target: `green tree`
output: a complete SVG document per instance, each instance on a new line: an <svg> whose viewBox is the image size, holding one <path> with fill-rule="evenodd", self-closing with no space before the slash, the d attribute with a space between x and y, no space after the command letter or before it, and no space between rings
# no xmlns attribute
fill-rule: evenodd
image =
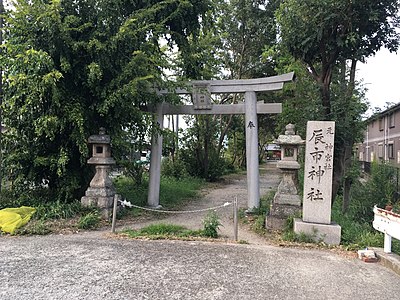
<svg viewBox="0 0 400 300"><path fill-rule="evenodd" d="M315 81L320 92L320 97L323 108L322 120L339 120L336 132L333 189L333 199L337 192L346 169L351 161L351 150L354 142L359 134L359 114L364 108L352 100L359 98L354 97L356 63L377 52L382 47L386 47L391 51L397 50L399 42L399 35L396 31L399 20L399 1L395 0L377 1L367 1L307 0L301 1L289 0L282 3L277 13L277 18L280 25L282 45L297 59L305 65L306 69ZM335 80L342 86L341 92L336 94L340 97L332 97L331 83ZM342 117L347 119L342 125ZM342 126L345 122L346 126Z"/></svg>
<svg viewBox="0 0 400 300"><path fill-rule="evenodd" d="M207 1L195 0L136 1L126 0L74 0L58 1L34 0L17 0L13 10L8 12L6 20L5 47L7 53L0 58L6 74L5 79L3 113L7 131L4 137L7 172L15 187L27 191L39 188L44 180L53 199L69 200L80 197L87 186L91 173L86 163L89 154L86 142L88 136L98 132L99 127L105 127L112 137L116 156L122 155L117 146L129 137L133 140L138 139L147 127L141 110L160 100L151 92L154 85L165 86L163 70L171 66L165 55L166 46L160 45L163 39L174 40L179 47L185 47L187 37L197 30L199 17L207 8Z"/></svg>
<svg viewBox="0 0 400 300"><path fill-rule="evenodd" d="M204 19L202 25L202 34L192 43L192 47L203 50L193 52L192 60L197 62L192 64L198 67L195 79L244 79L274 75L274 65L263 60L263 49L276 43L276 33L274 13L279 1L260 1L238 0L230 1L214 0L212 8L208 13L208 18ZM244 143L237 143L244 132L244 125L243 116L232 116L220 116L192 118L203 123L193 125L210 129L201 131L207 136L200 138L203 142L201 151L205 151L204 155L198 156L205 160L200 165L209 166L208 159L209 155L222 157L227 147L241 147L237 149L229 149L231 161L240 166L245 165ZM219 104L237 103L244 100L242 95L232 94L215 97L213 101ZM259 122L260 134L274 135L270 132L273 127L274 118L268 117L262 117ZM261 95L259 100L263 100L272 95Z"/></svg>

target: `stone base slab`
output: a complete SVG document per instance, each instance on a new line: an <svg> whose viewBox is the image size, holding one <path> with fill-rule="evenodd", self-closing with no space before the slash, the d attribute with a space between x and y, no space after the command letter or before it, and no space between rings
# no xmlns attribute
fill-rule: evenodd
<svg viewBox="0 0 400 300"><path fill-rule="evenodd" d="M270 208L270 210L269 215L276 216L283 218L287 218L287 217L295 215L301 212L301 206L288 205L278 204L273 203Z"/></svg>
<svg viewBox="0 0 400 300"><path fill-rule="evenodd" d="M301 199L299 195L285 194L279 194L277 193L274 198L274 204L286 205L299 206L300 208L301 204Z"/></svg>
<svg viewBox="0 0 400 300"><path fill-rule="evenodd" d="M86 207L95 206L99 208L103 219L109 219L112 215L113 209L114 197L104 197L100 196L94 197L83 196L81 199L81 204Z"/></svg>
<svg viewBox="0 0 400 300"><path fill-rule="evenodd" d="M114 197L115 193L115 192L114 188L102 188L90 187L86 190L85 195L85 196L90 197Z"/></svg>
<svg viewBox="0 0 400 300"><path fill-rule="evenodd" d="M297 215L302 212L301 211L301 207L299 206L288 205L278 204L273 203L270 208L269 214L267 215L265 225L267 229L272 230L283 230L285 226L286 221L288 217Z"/></svg>
<svg viewBox="0 0 400 300"><path fill-rule="evenodd" d="M103 196L91 197L83 196L81 199L81 203L82 205L87 207L91 206L95 206L102 209L104 208L109 209L107 208L112 208L113 206L114 197L101 197Z"/></svg>
<svg viewBox="0 0 400 300"><path fill-rule="evenodd" d="M321 240L327 244L334 245L339 245L341 237L341 226L335 223L327 224L310 223L302 221L301 219L295 218L294 221L294 232L298 234L299 233L304 233L313 236L314 240L317 242Z"/></svg>
<svg viewBox="0 0 400 300"><path fill-rule="evenodd" d="M281 218L273 216L267 216L266 218L265 227L269 230L282 230L284 229L287 218Z"/></svg>

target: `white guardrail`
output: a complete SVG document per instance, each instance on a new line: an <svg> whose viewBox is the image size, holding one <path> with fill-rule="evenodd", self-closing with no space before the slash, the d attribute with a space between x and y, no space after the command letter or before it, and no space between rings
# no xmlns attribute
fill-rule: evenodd
<svg viewBox="0 0 400 300"><path fill-rule="evenodd" d="M391 253L391 245L392 237L396 239L400 240L400 214L395 213L391 211L385 210L374 206L374 216L373 227L377 230L385 234L384 239L384 253Z"/></svg>

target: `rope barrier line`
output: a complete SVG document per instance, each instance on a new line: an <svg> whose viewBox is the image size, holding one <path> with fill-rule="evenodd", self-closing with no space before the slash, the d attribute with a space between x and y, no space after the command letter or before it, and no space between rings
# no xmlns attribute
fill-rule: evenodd
<svg viewBox="0 0 400 300"><path fill-rule="evenodd" d="M209 208L201 209L197 210L183 211L179 211L165 210L155 209L143 207L131 204L129 201L123 200L124 201L118 200L124 208L125 207L132 207L148 211L166 213L177 214L190 213L194 213L207 211L214 210L226 207L233 204L231 202L227 202L221 205Z"/></svg>
<svg viewBox="0 0 400 300"><path fill-rule="evenodd" d="M115 233L117 204L119 201L123 207L136 208L149 211L167 213L175 214L192 213L202 212L206 211L215 210L229 206L233 204L234 216L234 238L237 242L238 238L238 220L237 222L238 206L237 198L236 196L233 202L227 202L221 205L209 208L195 210L187 211L171 211L155 209L143 207L131 204L129 201L124 200L120 200L120 195L116 194L114 197L112 225L112 233Z"/></svg>

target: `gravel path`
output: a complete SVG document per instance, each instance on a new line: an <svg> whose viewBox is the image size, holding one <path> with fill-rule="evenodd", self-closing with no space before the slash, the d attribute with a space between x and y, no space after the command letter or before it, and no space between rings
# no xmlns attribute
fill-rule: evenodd
<svg viewBox="0 0 400 300"><path fill-rule="evenodd" d="M181 209L185 211L191 211L220 206L227 202L232 203L237 196L239 208L247 209L247 185L246 174L235 174L229 177L222 183L215 184L214 188L209 188L201 191L202 196ZM116 230L121 230L125 228L139 229L148 225L158 223L162 223L182 225L190 229L196 230L203 227L202 222L208 212L198 212L194 213L187 213L171 214L165 215L160 219L148 221L136 221L131 224L125 224L122 226L117 226ZM269 162L260 166L260 195L262 196L266 194L270 191L277 188L281 177L281 171L277 169L275 162ZM233 204L216 210L222 225L219 232L222 238L229 240L234 240L233 213ZM238 232L238 239L253 244L259 245L267 243L265 239L248 230L248 226L240 224Z"/></svg>
<svg viewBox="0 0 400 300"><path fill-rule="evenodd" d="M109 228L103 230L82 232L75 234L53 234L45 236L0 236L0 300L87 299L91 300L106 299L110 300L131 299L139 300L176 299L200 300L207 299L223 300L294 299L302 300L337 299L345 300L358 299L395 299L400 293L400 276L378 264L370 264L326 250L285 248L268 245L266 241L241 226L238 239L249 241L250 245L230 243L213 243L194 241L188 242L167 240L159 241L126 239L117 237L109 233ZM185 210L200 209L220 205L237 197L241 207L247 208L246 180L244 176L231 177L224 185L218 185L213 189L205 191L203 197L187 206ZM170 215L156 222L179 224L195 229L200 228L205 213ZM273 164L268 164L261 172L261 195L278 186L280 175ZM223 225L221 234L227 239L233 239L232 218L232 207L218 211ZM150 223L137 220L128 227L142 227Z"/></svg>
<svg viewBox="0 0 400 300"><path fill-rule="evenodd" d="M356 299L371 300L375 299L388 300L398 299L400 292L400 277L378 264L368 264L359 260L346 258L327 251L290 249L270 246L246 245L223 243L136 240L109 238L96 232L84 232L77 234L22 237L0 237L0 300L119 300L123 299L142 300L261 300L269 299L323 300L349 300Z"/></svg>

